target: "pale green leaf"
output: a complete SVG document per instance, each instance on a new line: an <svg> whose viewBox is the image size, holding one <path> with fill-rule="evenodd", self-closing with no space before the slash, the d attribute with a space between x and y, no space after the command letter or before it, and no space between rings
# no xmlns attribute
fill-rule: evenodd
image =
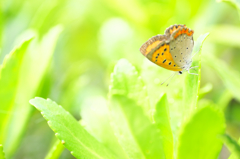
<svg viewBox="0 0 240 159"><path fill-rule="evenodd" d="M30 99L30 103L36 107L42 113L43 117L47 120L50 127L56 134L55 135L70 152L71 150L71 154L77 158L84 158L105 159L109 159L116 158L115 154L110 153L112 152L106 148L99 142L88 133L76 120L76 119L61 107L54 102L49 99L47 100L40 98L36 98L31 100Z"/></svg>
<svg viewBox="0 0 240 159"><path fill-rule="evenodd" d="M207 106L197 110L186 122L181 128L179 138L177 155L177 159L213 159L217 158L220 152L222 147L222 143L220 139L219 140L219 135L220 135L224 134L225 128L225 121L223 113L221 111L217 110L210 106Z"/></svg>
<svg viewBox="0 0 240 159"><path fill-rule="evenodd" d="M17 93L14 110L18 113L16 113L12 116L11 127L15 129L9 129L8 133L8 137L6 142L5 149L9 156L13 155L16 150L21 139L22 135L25 130L25 127L31 114L32 107L29 104L29 99L33 98L38 90L41 86L41 82L48 68L52 58L58 38L63 29L62 26L58 25L50 29L48 33L44 35L41 41L38 41L36 37L32 43L32 44L23 60L23 62L20 73L20 77L17 90Z"/></svg>
<svg viewBox="0 0 240 159"><path fill-rule="evenodd" d="M120 95L114 95L110 97L110 101L109 108L111 112L112 125L114 129L115 134L118 138L120 144L126 152L130 158L135 159L145 159L143 158L150 159L159 158L163 159L166 158L163 147L163 143L162 136L161 137L159 131L156 126L157 125L152 124L149 118L145 115L143 110L141 106L139 106L132 100Z"/></svg>
<svg viewBox="0 0 240 159"><path fill-rule="evenodd" d="M186 117L196 108L198 97L200 85L201 73L201 49L204 41L209 34L210 33L206 33L202 35L201 35L194 44L193 55L195 55L195 54L200 57L198 61L194 61L192 65L192 67L197 66L199 67L194 69L198 70L197 73L199 75L188 74L186 75L185 82L185 86L183 90L183 104L184 108L183 109L184 113L183 117Z"/></svg>
<svg viewBox="0 0 240 159"><path fill-rule="evenodd" d="M165 151L166 157L168 159L172 159L173 157L173 136L172 131L170 125L169 111L167 98L166 94L164 94L156 105L156 109L154 114L154 118L155 124L159 130L160 136L162 137L163 143L164 153Z"/></svg>
<svg viewBox="0 0 240 159"><path fill-rule="evenodd" d="M31 42L31 39L25 41L18 47L16 49L6 56L0 68L0 102L0 114L1 112L0 119L0 143L4 142L5 138L6 140L6 135L9 122L9 119L11 115L11 111L14 104L14 102L17 90L17 87L19 80L20 66L21 68L23 58L25 54L30 42Z"/></svg>
<svg viewBox="0 0 240 159"><path fill-rule="evenodd" d="M147 92L142 80L137 71L136 68L125 59L120 59L114 68L114 72L111 75L111 83L109 93L109 95L119 94L120 95L124 95L131 99L135 100L137 103L138 104L144 107L144 111L146 111L146 113L149 113L149 101L147 96Z"/></svg>
<svg viewBox="0 0 240 159"><path fill-rule="evenodd" d="M107 102L103 97L97 96L91 96L88 98L86 98L81 106L81 110L80 114L82 119L81 123L84 125L86 130L99 141L101 142L108 148L115 153L118 157L122 159L127 158L126 154L118 142L118 140L114 133L114 132L110 123L110 113L107 106Z"/></svg>

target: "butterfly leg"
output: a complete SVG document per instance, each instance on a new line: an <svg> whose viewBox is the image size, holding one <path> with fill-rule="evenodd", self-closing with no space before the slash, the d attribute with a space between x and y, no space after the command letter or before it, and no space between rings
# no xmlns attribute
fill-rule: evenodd
<svg viewBox="0 0 240 159"><path fill-rule="evenodd" d="M200 66L194 66L189 69L195 68L198 68Z"/></svg>
<svg viewBox="0 0 240 159"><path fill-rule="evenodd" d="M195 73L190 73L190 70L188 70L188 73L194 75L199 75Z"/></svg>
<svg viewBox="0 0 240 159"><path fill-rule="evenodd" d="M195 67L191 67L189 68L195 71L197 71L197 70L193 68L198 68L200 66L193 66Z"/></svg>

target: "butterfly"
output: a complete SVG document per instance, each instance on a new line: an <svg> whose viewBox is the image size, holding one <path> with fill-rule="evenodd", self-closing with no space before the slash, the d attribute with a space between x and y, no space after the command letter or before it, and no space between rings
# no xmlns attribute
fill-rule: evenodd
<svg viewBox="0 0 240 159"><path fill-rule="evenodd" d="M192 61L192 52L194 44L193 35L194 31L188 28L184 25L173 25L171 26L165 30L165 34L163 35L157 35L151 38L140 47L140 52L151 61L156 64L164 68L172 71L176 71L180 74L182 74L182 71L185 70L189 72L191 74L195 74L188 71L194 67L191 67Z"/></svg>

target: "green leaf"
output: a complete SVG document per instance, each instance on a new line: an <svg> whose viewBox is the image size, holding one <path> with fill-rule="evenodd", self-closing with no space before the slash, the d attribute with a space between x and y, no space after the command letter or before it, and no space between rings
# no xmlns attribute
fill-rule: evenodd
<svg viewBox="0 0 240 159"><path fill-rule="evenodd" d="M131 99L132 99L138 103L139 105L143 106L145 112L148 113L149 113L149 101L147 96L147 92L145 87L141 78L136 70L136 68L125 59L120 59L122 60L119 60L114 69L114 71L111 75L111 83L109 93L109 95L119 94L120 95L124 95Z"/></svg>
<svg viewBox="0 0 240 159"><path fill-rule="evenodd" d="M172 159L173 157L173 136L170 125L169 111L167 97L165 93L156 105L156 110L154 114L154 118L155 124L157 127L159 131L161 138L162 136L163 143L164 153L165 151L166 157L168 159Z"/></svg>
<svg viewBox="0 0 240 159"><path fill-rule="evenodd" d="M130 158L135 159L144 159L144 158L148 159L159 158L163 159L166 158L164 153L162 135L161 137L159 131L156 127L144 113L142 107L138 106L134 101L124 96L118 95L113 95L110 99L109 110L110 108L111 113L112 125L114 129L115 134L118 138L120 144L126 152Z"/></svg>
<svg viewBox="0 0 240 159"><path fill-rule="evenodd" d="M185 86L183 90L183 104L184 108L183 109L184 113L183 117L185 117L185 118L196 108L198 97L200 85L201 73L201 57L200 59L201 53L201 49L204 41L209 34L210 33L205 33L198 38L194 45L193 54L193 55L197 54L199 56L199 60L193 62L192 67L197 66L199 67L194 69L198 70L198 75L187 74L185 80Z"/></svg>
<svg viewBox="0 0 240 159"><path fill-rule="evenodd" d="M47 154L45 158L46 159L55 159L59 158L63 151L65 147L63 145L61 141L57 140L53 145Z"/></svg>
<svg viewBox="0 0 240 159"><path fill-rule="evenodd" d="M223 83L226 87L239 102L240 100L240 73L236 70L235 70L228 65L223 61L214 57L214 56L209 55L205 55L204 60L203 60L205 64L209 66L214 69L215 73L216 72L223 82Z"/></svg>
<svg viewBox="0 0 240 159"><path fill-rule="evenodd" d="M56 134L55 135L70 152L71 150L71 154L77 158L89 158L104 159L108 159L117 158L113 154L94 138L76 121L72 115L71 115L60 106L58 105L54 102L49 99L46 100L41 98L37 98L30 100L30 103L36 107L41 113L46 120L47 120L50 127Z"/></svg>
<svg viewBox="0 0 240 159"><path fill-rule="evenodd" d="M223 113L221 111L217 110L210 106L207 106L197 110L186 122L181 128L179 138L178 148L177 155L177 159L212 159L217 158L219 154L222 147L222 143L220 139L219 140L219 135L224 134L225 128L225 121Z"/></svg>
<svg viewBox="0 0 240 159"><path fill-rule="evenodd" d="M31 39L25 41L18 47L16 49L6 56L0 68L0 102L1 100L0 109L1 113L0 118L0 143L4 142L6 138L7 128L9 123L9 119L11 115L11 111L14 104L14 102L17 90L17 86L19 81L19 75L20 69L24 55L31 41Z"/></svg>
<svg viewBox="0 0 240 159"><path fill-rule="evenodd" d="M223 2L227 3L237 9L239 16L240 19L240 3L236 0L215 0L218 2Z"/></svg>
<svg viewBox="0 0 240 159"><path fill-rule="evenodd" d="M226 134L223 135L219 138L222 139L223 143L225 144L232 154L230 157L232 158L230 159L239 159L240 157L240 145L238 145L238 143L228 135Z"/></svg>
<svg viewBox="0 0 240 159"><path fill-rule="evenodd" d="M18 147L18 145L22 137L23 132L26 130L26 125L31 114L32 107L29 104L29 99L34 97L38 89L42 87L40 84L48 68L52 58L58 38L63 29L62 26L58 25L50 29L48 33L44 35L41 41L39 41L35 38L28 50L27 54L24 57L23 62L20 73L20 78L18 83L17 94L14 109L22 113L16 113L12 116L10 128L15 128L13 129L9 129L8 134L8 138L6 139L5 150L9 156L13 155Z"/></svg>
<svg viewBox="0 0 240 159"><path fill-rule="evenodd" d="M80 114L82 119L81 122L84 126L85 129L94 137L99 141L102 143L113 152L120 158L123 159L128 157L119 143L117 138L114 133L113 129L110 123L110 114L109 110L107 106L107 102L103 97L97 96L91 96L87 98L84 101L82 105L81 103L81 110Z"/></svg>
<svg viewBox="0 0 240 159"><path fill-rule="evenodd" d="M5 159L5 155L3 149L3 147L0 143L0 159Z"/></svg>

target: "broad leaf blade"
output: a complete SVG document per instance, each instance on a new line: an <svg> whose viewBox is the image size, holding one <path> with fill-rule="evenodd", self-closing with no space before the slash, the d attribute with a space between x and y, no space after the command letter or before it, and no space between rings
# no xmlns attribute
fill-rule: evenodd
<svg viewBox="0 0 240 159"><path fill-rule="evenodd" d="M132 100L120 95L111 96L110 101L109 107L111 111L112 124L114 128L115 133L119 140L119 142L130 158L135 159L141 159L148 158L146 159L159 158L163 159L166 158L164 153L162 137L160 135L155 125L151 123L150 119L145 115L143 109L139 106Z"/></svg>
<svg viewBox="0 0 240 159"><path fill-rule="evenodd" d="M110 121L110 114L109 110L107 106L107 102L104 98L99 96L95 97L91 96L85 100L81 106L81 114L82 120L81 120L84 125L86 130L99 141L102 143L113 152L121 159L128 158L122 147L120 145L118 141L118 139L115 135L112 127Z"/></svg>
<svg viewBox="0 0 240 159"><path fill-rule="evenodd" d="M163 144L164 151L166 155L166 157L168 159L172 159L173 157L173 136L172 131L170 125L170 121L168 103L166 94L165 93L156 105L156 109L154 114L154 118L155 124L159 131L161 138L162 136Z"/></svg>
<svg viewBox="0 0 240 159"><path fill-rule="evenodd" d="M192 65L194 68L194 66L198 66L198 75L187 74L186 77L185 82L185 86L183 92L183 103L184 109L183 107L184 115L182 116L186 117L196 108L198 97L200 85L201 73L201 57L200 59L201 53L201 49L204 41L209 34L210 33L205 33L199 37L195 43L194 49L193 51L193 55L196 54L199 56L199 60L198 61L194 61Z"/></svg>
<svg viewBox="0 0 240 159"><path fill-rule="evenodd" d="M6 138L6 133L10 116L11 116L11 112L14 102L17 90L17 86L19 81L19 77L20 69L22 62L22 60L31 40L32 39L25 41L21 44L21 45L8 55L5 58L0 68L0 102L1 100L0 109L1 114L0 117L0 144L2 141L3 143Z"/></svg>
<svg viewBox="0 0 240 159"><path fill-rule="evenodd" d="M222 135L221 138L223 142L228 148L232 154L231 157L231 159L239 159L240 157L240 145L238 145L238 143L228 135L224 134L226 135Z"/></svg>
<svg viewBox="0 0 240 159"><path fill-rule="evenodd" d="M222 143L220 139L219 140L219 135L223 134L225 130L225 122L223 113L209 106L207 106L197 110L196 112L183 126L180 132L179 139L177 155L177 159L210 159L217 158L221 149L222 145Z"/></svg>
<svg viewBox="0 0 240 159"><path fill-rule="evenodd" d="M30 103L36 107L42 113L43 117L47 120L50 127L56 134L55 133L56 136L69 151L71 151L71 154L77 158L86 158L107 159L116 158L113 154L87 132L74 118L74 117L67 112L60 106L58 105L54 102L49 99L47 100L40 98L36 98L31 100L30 99Z"/></svg>
<svg viewBox="0 0 240 159"><path fill-rule="evenodd" d="M147 92L144 85L142 80L137 71L135 67L126 60L124 59L120 59L122 60L119 60L114 69L114 71L111 75L111 83L109 93L111 95L117 94L122 95L124 95L136 101L139 105L143 106L145 112L148 113L149 109L149 102L147 96Z"/></svg>

